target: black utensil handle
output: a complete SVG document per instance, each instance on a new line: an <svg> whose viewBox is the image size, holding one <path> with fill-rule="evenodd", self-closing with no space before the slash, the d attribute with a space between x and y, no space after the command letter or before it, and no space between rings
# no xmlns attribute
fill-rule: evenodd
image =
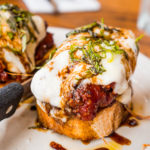
<svg viewBox="0 0 150 150"><path fill-rule="evenodd" d="M21 84L14 82L15 83L11 83L0 89L0 121L11 116L12 115L13 115L16 110L17 107L22 97L23 93L23 88Z"/></svg>

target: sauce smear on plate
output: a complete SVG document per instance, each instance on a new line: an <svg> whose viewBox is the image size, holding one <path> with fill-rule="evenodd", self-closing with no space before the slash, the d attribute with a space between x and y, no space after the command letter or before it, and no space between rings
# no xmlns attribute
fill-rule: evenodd
<svg viewBox="0 0 150 150"><path fill-rule="evenodd" d="M50 145L53 149L58 150L66 150L62 145L57 143L53 141L49 143L51 144Z"/></svg>
<svg viewBox="0 0 150 150"><path fill-rule="evenodd" d="M102 147L100 148L94 149L97 150L110 150L108 148Z"/></svg>
<svg viewBox="0 0 150 150"><path fill-rule="evenodd" d="M82 143L86 145L90 144L91 140L82 140Z"/></svg>
<svg viewBox="0 0 150 150"><path fill-rule="evenodd" d="M112 140L121 145L130 145L131 143L132 142L128 139L114 132L114 133L111 134L110 137Z"/></svg>
<svg viewBox="0 0 150 150"><path fill-rule="evenodd" d="M131 120L130 118L126 120L122 125L122 126L135 127L139 125L137 124L139 124L137 120L133 118Z"/></svg>
<svg viewBox="0 0 150 150"><path fill-rule="evenodd" d="M133 116L129 114L125 120L121 125L122 126L135 127L139 125L139 121Z"/></svg>

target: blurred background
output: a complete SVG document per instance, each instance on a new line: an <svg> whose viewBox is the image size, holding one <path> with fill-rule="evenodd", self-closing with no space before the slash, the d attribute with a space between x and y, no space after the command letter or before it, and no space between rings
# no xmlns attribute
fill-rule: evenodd
<svg viewBox="0 0 150 150"><path fill-rule="evenodd" d="M38 15L42 16L48 24L49 26L53 26L69 28L73 28L84 25L85 24L91 23L92 21L99 20L104 17L104 23L108 25L126 28L133 30L138 37L141 33L145 35L140 42L140 51L146 55L146 56L150 57L150 0L0 0L0 4L5 3L11 3L16 4L24 9L27 9Z"/></svg>

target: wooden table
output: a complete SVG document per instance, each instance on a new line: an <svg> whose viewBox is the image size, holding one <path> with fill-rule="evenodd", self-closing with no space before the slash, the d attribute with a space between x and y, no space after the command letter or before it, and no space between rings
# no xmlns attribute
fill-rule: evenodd
<svg viewBox="0 0 150 150"><path fill-rule="evenodd" d="M139 35L144 32L138 30L136 25L137 21L138 13L139 12L140 0L99 0L101 3L102 7L100 11L94 12L71 13L66 13L57 15L47 14L37 14L44 18L50 26L57 26L61 27L72 28L77 27L82 25L87 24L93 21L98 20L102 17L104 18L104 22L109 25L127 28L131 29L135 32L136 36L140 36ZM150 36L145 35L143 39L140 42L140 51L146 55L146 56L150 57ZM0 4L3 3L7 3L5 2L16 4L25 9L27 9L22 0L0 0Z"/></svg>

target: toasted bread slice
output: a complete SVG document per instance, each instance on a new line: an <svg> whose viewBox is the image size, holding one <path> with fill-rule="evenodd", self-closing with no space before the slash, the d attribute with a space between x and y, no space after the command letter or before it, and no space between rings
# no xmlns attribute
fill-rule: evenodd
<svg viewBox="0 0 150 150"><path fill-rule="evenodd" d="M39 120L42 124L45 127L53 130L61 134L63 134L70 137L75 139L86 140L98 139L109 135L119 127L121 123L127 115L126 109L125 111L123 104L120 103L116 101L115 103L114 103L110 106L98 112L94 120L90 121L84 121L77 118L71 118L65 122L65 123L57 119L55 119L50 115L43 111L39 105L37 105L37 108Z"/></svg>

